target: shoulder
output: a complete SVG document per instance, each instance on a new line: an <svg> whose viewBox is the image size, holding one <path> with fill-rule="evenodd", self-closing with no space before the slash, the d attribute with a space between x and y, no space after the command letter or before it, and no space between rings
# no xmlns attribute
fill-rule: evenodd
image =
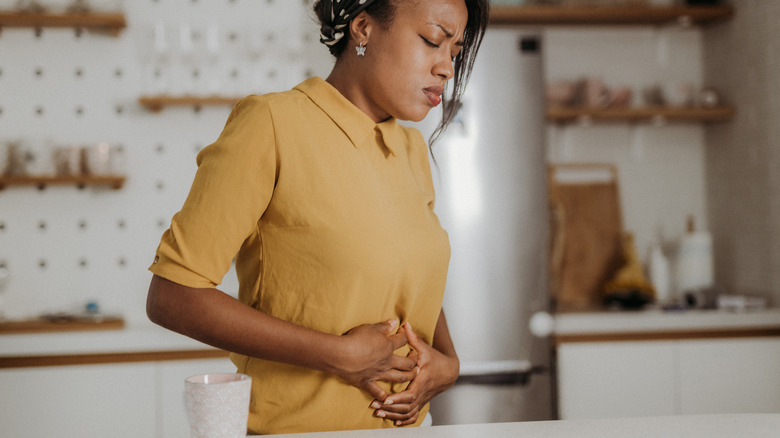
<svg viewBox="0 0 780 438"><path fill-rule="evenodd" d="M423 145L423 147L427 147L427 142L423 137L421 132L416 128L408 126L403 125L399 125L402 132L407 143L411 146Z"/></svg>
<svg viewBox="0 0 780 438"><path fill-rule="evenodd" d="M399 124L399 128L404 141L404 147L406 148L406 152L410 160L418 162L421 164L428 165L429 158L428 155L428 145L421 132L416 128Z"/></svg>
<svg viewBox="0 0 780 438"><path fill-rule="evenodd" d="M281 109L286 106L298 104L302 100L308 99L304 94L294 89L282 92L276 92L259 95L255 94L247 96L238 101L233 108L231 114L231 118L237 115L248 113L257 113L270 112L276 109Z"/></svg>

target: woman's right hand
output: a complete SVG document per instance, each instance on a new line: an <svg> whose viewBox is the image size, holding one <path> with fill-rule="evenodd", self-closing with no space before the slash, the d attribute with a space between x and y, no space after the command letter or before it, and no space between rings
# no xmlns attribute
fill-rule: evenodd
<svg viewBox="0 0 780 438"><path fill-rule="evenodd" d="M343 337L346 346L342 368L338 374L349 383L365 391L378 400L383 401L389 394L377 384L377 381L400 383L411 381L417 374L415 355L404 357L393 355L394 351L409 343L406 334L403 330L397 332L399 321L395 320L389 320L381 323L360 325L348 331Z"/></svg>

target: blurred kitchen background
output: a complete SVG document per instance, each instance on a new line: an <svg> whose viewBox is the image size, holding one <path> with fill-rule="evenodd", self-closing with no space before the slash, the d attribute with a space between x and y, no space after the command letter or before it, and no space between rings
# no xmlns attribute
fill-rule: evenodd
<svg viewBox="0 0 780 438"><path fill-rule="evenodd" d="M464 379L433 408L436 424L693 413L780 412L780 293L780 126L780 30L774 21L780 14L780 3L768 0L693 1L669 0L611 0L511 1L495 1L489 38L510 54L535 57L537 91L522 91L528 63L508 61L489 71L493 90L511 90L482 105L481 113L512 114L538 123L538 141L516 124L517 144L528 156L504 182L522 184L525 210L514 211L523 230L504 243L520 246L517 295L488 295L508 340L488 354L471 344L461 347L480 361L464 361ZM232 369L224 354L153 326L144 315L149 267L160 237L187 194L194 173L196 153L217 138L237 97L288 89L311 75L327 76L333 60L320 43L310 0L0 0L0 174L0 395L0 433L10 436L78 435L83 436L188 436L180 394L187 375ZM469 175L447 170L447 137L468 136L469 107L435 152L442 160L437 184ZM485 297L455 295L446 305L467 307ZM229 274L220 289L236 292L235 278ZM610 283L614 307L602 307ZM565 191L582 182L584 192ZM480 138L471 153L480 158ZM479 399L479 409L461 403ZM557 171L574 173L556 180Z"/></svg>

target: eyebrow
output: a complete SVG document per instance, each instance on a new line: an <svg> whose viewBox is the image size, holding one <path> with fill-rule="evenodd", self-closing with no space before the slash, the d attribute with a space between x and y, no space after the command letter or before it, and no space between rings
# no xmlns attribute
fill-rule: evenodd
<svg viewBox="0 0 780 438"><path fill-rule="evenodd" d="M452 32L446 28L441 24L429 22L429 24L433 25L441 29L445 35L449 38L451 38L454 36L453 32ZM464 45L463 40L459 40L454 43L459 46L463 46Z"/></svg>

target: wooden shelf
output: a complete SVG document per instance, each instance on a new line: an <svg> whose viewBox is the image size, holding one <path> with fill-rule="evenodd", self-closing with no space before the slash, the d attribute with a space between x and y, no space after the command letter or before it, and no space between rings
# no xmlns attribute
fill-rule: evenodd
<svg viewBox="0 0 780 438"><path fill-rule="evenodd" d="M96 318L92 317L60 316L54 315L53 317L22 320L6 320L0 321L0 335L31 333L63 332L105 330L118 330L124 328L125 324L123 318L111 316L101 317Z"/></svg>
<svg viewBox="0 0 780 438"><path fill-rule="evenodd" d="M190 106L198 110L204 106L234 106L242 97L213 96L209 97L183 96L171 96L161 95L159 96L143 96L139 98L139 103L147 109L153 112L160 112L164 107L179 106Z"/></svg>
<svg viewBox="0 0 780 438"><path fill-rule="evenodd" d="M589 122L694 122L721 122L731 120L735 113L735 109L727 105L710 108L701 108L695 107L687 108L665 107L651 107L603 109L557 107L547 108L546 115L549 121L560 123Z"/></svg>
<svg viewBox="0 0 780 438"><path fill-rule="evenodd" d="M99 32L106 33L112 36L118 36L127 25L124 14L120 13L64 13L60 14L38 13L29 13L9 11L0 11L0 28L15 28L28 27L37 29L48 28L74 28L78 30L83 29Z"/></svg>
<svg viewBox="0 0 780 438"><path fill-rule="evenodd" d="M34 176L12 177L0 177L0 190L4 189L11 186L35 186L39 189L44 189L50 185L75 185L79 188L83 188L89 185L108 186L116 190L122 187L126 179L124 176L111 175L109 176Z"/></svg>
<svg viewBox="0 0 780 438"><path fill-rule="evenodd" d="M734 8L728 5L716 6L677 6L669 7L635 6L611 7L577 6L527 5L514 7L508 6L497 6L491 10L490 20L491 24L567 25L645 25L679 23L686 25L691 24L703 24L725 20L734 15Z"/></svg>

